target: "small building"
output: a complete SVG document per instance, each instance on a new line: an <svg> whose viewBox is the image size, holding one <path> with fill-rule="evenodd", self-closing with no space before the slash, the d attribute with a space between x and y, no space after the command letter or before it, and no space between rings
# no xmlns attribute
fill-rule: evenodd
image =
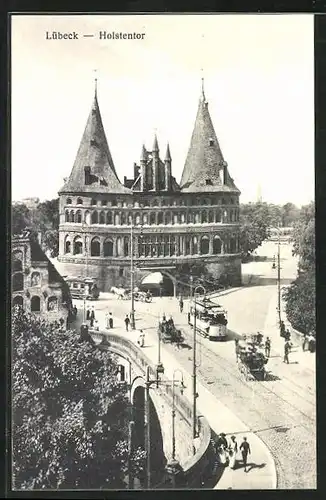
<svg viewBox="0 0 326 500"><path fill-rule="evenodd" d="M28 231L26 231L21 234L12 237L12 304L21 306L25 310L46 319L50 322L63 318L66 325L72 308L72 304L69 287L50 261L41 248L36 236Z"/></svg>

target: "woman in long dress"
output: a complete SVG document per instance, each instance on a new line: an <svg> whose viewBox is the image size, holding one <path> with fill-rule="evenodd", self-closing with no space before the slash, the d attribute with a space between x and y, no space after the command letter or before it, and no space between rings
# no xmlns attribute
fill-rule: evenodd
<svg viewBox="0 0 326 500"><path fill-rule="evenodd" d="M238 447L237 443L236 438L233 434L231 437L231 440L229 446L229 465L231 469L234 469L235 467L237 451L238 451Z"/></svg>

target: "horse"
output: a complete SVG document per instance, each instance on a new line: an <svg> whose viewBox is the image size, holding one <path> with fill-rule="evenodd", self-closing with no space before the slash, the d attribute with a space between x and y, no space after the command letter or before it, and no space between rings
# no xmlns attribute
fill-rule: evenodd
<svg viewBox="0 0 326 500"><path fill-rule="evenodd" d="M124 299L126 296L126 290L122 288L112 287L110 291L117 296L118 299Z"/></svg>

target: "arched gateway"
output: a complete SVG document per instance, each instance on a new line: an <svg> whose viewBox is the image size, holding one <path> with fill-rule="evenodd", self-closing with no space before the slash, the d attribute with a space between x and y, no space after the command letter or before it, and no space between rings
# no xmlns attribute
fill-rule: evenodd
<svg viewBox="0 0 326 500"><path fill-rule="evenodd" d="M134 164L134 178L124 177L123 184L119 180L106 138L96 93L77 155L69 178L59 192L60 198L59 261L67 265L67 274L82 275L86 264L105 292L113 286L130 287L131 256L135 267L135 285L139 286L148 273L161 272L165 278L163 292L172 295L177 293L173 275L184 265L196 268L197 264L204 265L208 273L216 278L224 274L232 286L241 284L241 256L239 252L239 200L240 192L233 180L223 156L213 125L206 98L202 90L192 137L179 184L172 174L172 159L169 144L161 155L156 134L151 148L147 149L143 144L138 165Z"/></svg>

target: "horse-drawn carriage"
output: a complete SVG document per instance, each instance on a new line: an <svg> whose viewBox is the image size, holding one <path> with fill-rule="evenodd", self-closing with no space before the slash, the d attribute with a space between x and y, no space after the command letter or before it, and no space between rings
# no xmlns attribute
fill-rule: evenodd
<svg viewBox="0 0 326 500"><path fill-rule="evenodd" d="M183 343L184 339L184 338L180 330L175 327L172 317L170 317L167 321L165 317L164 316L162 320L163 321L159 321L158 332L163 343L175 343L179 345Z"/></svg>
<svg viewBox="0 0 326 500"><path fill-rule="evenodd" d="M263 335L259 333L257 335L245 336L237 342L236 351L237 360L240 372L243 374L246 380L265 380L266 374L265 365L267 364L268 360L263 350L264 348Z"/></svg>

